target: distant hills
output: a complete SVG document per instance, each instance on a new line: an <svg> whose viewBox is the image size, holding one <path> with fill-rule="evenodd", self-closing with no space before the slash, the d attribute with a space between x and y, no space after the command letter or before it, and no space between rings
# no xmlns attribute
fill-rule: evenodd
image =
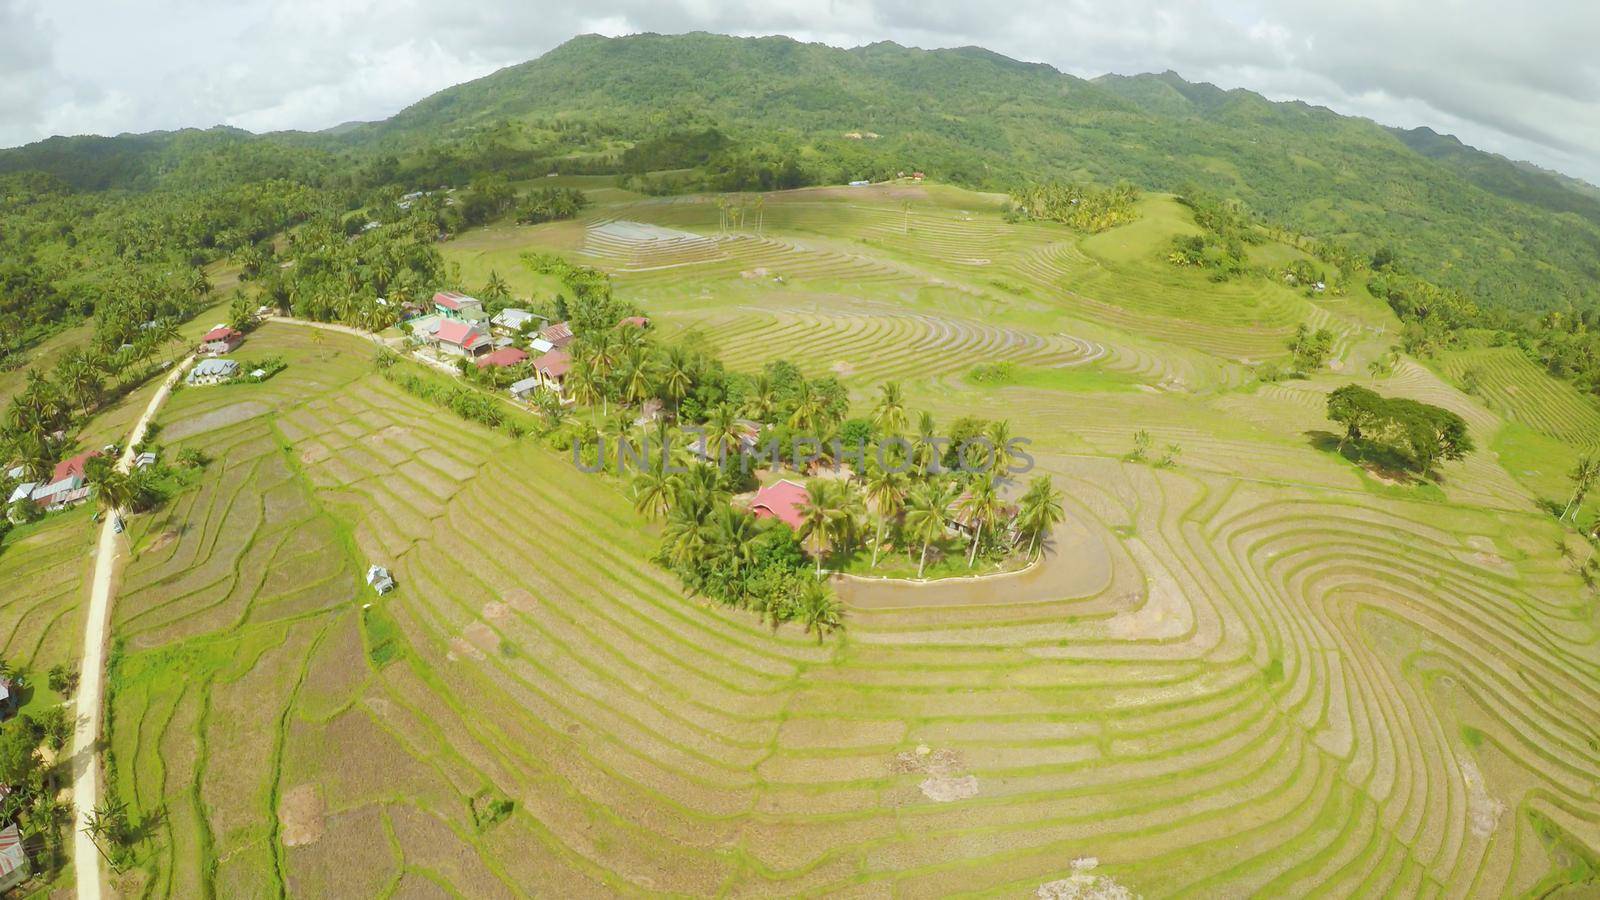
<svg viewBox="0 0 1600 900"><path fill-rule="evenodd" d="M158 188L184 146L250 143L324 154L319 171L331 161L358 164L376 158L464 157L484 135L501 133L499 153L546 154L561 145L602 171L622 146L685 129L714 127L741 148L801 162L824 159L863 173L917 168L935 178L999 190L1026 179L1128 180L1147 189L1178 190L1191 183L1240 200L1270 221L1361 249L1390 245L1418 272L1468 292L1485 304L1531 310L1600 300L1600 190L1584 182L1478 150L1427 129L1392 129L1301 102L1272 102L1253 92L1188 82L1173 72L1086 80L974 47L929 51L882 43L846 50L775 37L750 39L700 34L575 38L539 58L436 93L380 123L349 123L322 133L254 136L232 129L98 138L56 138L0 154L0 172L39 169L82 189ZM586 130L587 138L553 142L562 129ZM868 132L879 136L871 141L846 137Z"/></svg>

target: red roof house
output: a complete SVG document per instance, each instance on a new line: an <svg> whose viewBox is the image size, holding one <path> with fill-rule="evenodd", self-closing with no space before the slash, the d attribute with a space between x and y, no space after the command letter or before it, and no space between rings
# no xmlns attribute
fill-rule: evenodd
<svg viewBox="0 0 1600 900"><path fill-rule="evenodd" d="M84 478L87 461L101 455L100 451L92 450L84 452L60 462L55 467L52 474L52 481L60 481L71 477Z"/></svg>
<svg viewBox="0 0 1600 900"><path fill-rule="evenodd" d="M533 364L535 371L547 378L559 380L569 372L571 367L571 359L569 354L561 350L553 350L538 357Z"/></svg>
<svg viewBox="0 0 1600 900"><path fill-rule="evenodd" d="M640 328L644 328L648 326L650 321L646 316L630 316L622 319L618 325L626 325Z"/></svg>
<svg viewBox="0 0 1600 900"><path fill-rule="evenodd" d="M442 350L460 355L474 356L491 348L493 342L490 336L473 323L448 319L440 321L434 336Z"/></svg>
<svg viewBox="0 0 1600 900"><path fill-rule="evenodd" d="M239 331L230 327L220 325L204 335L201 340L202 350L209 354L219 355L231 352L243 340L243 334Z"/></svg>
<svg viewBox="0 0 1600 900"><path fill-rule="evenodd" d="M482 314L482 302L477 299L458 292L448 291L442 291L435 294L433 300L434 306L446 316L455 317Z"/></svg>
<svg viewBox="0 0 1600 900"><path fill-rule="evenodd" d="M545 326L540 332L540 336L558 349L565 347L575 339L568 322L560 322Z"/></svg>
<svg viewBox="0 0 1600 900"><path fill-rule="evenodd" d="M807 492L804 486L796 482L785 479L759 489L750 505L751 512L759 519L775 518L794 529L798 529L803 521L800 509L807 499Z"/></svg>
<svg viewBox="0 0 1600 900"><path fill-rule="evenodd" d="M477 364L478 368L485 368L489 366L510 367L518 365L525 361L529 358L529 354L519 348L507 346L497 349L478 359Z"/></svg>

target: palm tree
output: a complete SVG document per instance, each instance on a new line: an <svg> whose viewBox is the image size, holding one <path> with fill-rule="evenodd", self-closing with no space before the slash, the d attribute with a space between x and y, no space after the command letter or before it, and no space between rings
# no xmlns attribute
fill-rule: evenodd
<svg viewBox="0 0 1600 900"><path fill-rule="evenodd" d="M502 301L507 300L510 296L509 284L495 270L491 270L487 281L482 290L482 294L486 300Z"/></svg>
<svg viewBox="0 0 1600 900"><path fill-rule="evenodd" d="M648 357L638 349L627 351L620 361L619 366L622 375L620 385L623 403L641 403L651 394L652 380Z"/></svg>
<svg viewBox="0 0 1600 900"><path fill-rule="evenodd" d="M795 614L807 633L815 631L819 645L825 634L839 628L842 622L842 615L839 603L822 581L813 581L802 584L795 598Z"/></svg>
<svg viewBox="0 0 1600 900"><path fill-rule="evenodd" d="M742 577L749 568L755 565L759 552L756 540L760 532L760 528L753 516L747 512L724 504L715 518L712 533L712 542L718 556L725 564L724 568L736 579Z"/></svg>
<svg viewBox="0 0 1600 900"><path fill-rule="evenodd" d="M805 498L801 503L799 509L801 520L799 535L802 541L809 541L816 561L816 574L821 575L823 558L831 546L837 529L837 520L842 514L842 499L836 495L836 482L824 479L814 479L807 485Z"/></svg>
<svg viewBox="0 0 1600 900"><path fill-rule="evenodd" d="M954 493L953 487L943 482L918 484L910 493L905 519L905 526L908 536L922 545L917 576L920 580L923 576L928 549L932 543L943 537L948 521L948 508Z"/></svg>
<svg viewBox="0 0 1600 900"><path fill-rule="evenodd" d="M995 486L995 480L985 472L971 478L965 493L959 502L958 510L974 528L969 554L968 567L972 566L977 548L981 542L985 526L992 528L997 521L1002 504Z"/></svg>
<svg viewBox="0 0 1600 900"><path fill-rule="evenodd" d="M128 475L108 465L98 470L91 480L95 490L100 507L110 515L120 518L120 511L131 503L135 494L135 485Z"/></svg>
<svg viewBox="0 0 1600 900"><path fill-rule="evenodd" d="M815 425L822 415L824 407L823 397L807 382L802 380L799 384L795 408L791 414L789 423L792 428L801 429L810 429Z"/></svg>
<svg viewBox="0 0 1600 900"><path fill-rule="evenodd" d="M1595 482L1600 476L1600 459L1591 454L1580 458L1568 476L1573 485L1573 490L1568 503L1559 518L1565 520L1569 512L1581 506L1587 494L1593 487Z"/></svg>
<svg viewBox="0 0 1600 900"><path fill-rule="evenodd" d="M588 406L591 412L591 421L595 422L597 402L603 400L604 395L599 385L593 369L584 362L575 360L576 364L572 368L566 379L568 390L575 402Z"/></svg>
<svg viewBox="0 0 1600 900"><path fill-rule="evenodd" d="M766 373L762 372L753 377L749 396L746 401L746 413L760 421L768 421L776 402L775 388L771 379Z"/></svg>
<svg viewBox="0 0 1600 900"><path fill-rule="evenodd" d="M1046 475L1032 479L1028 490L1021 500L1018 518L1019 536L1026 536L1029 544L1028 555L1029 560L1035 558L1043 536L1064 520L1063 494L1054 488L1050 476Z"/></svg>
<svg viewBox="0 0 1600 900"><path fill-rule="evenodd" d="M682 400L693 385L694 360L691 355L681 347L674 345L666 350L662 361L661 372L661 386L664 394L672 401L675 415Z"/></svg>
<svg viewBox="0 0 1600 900"><path fill-rule="evenodd" d="M872 412L872 422L884 435L898 435L903 431L907 423L902 391L899 383L890 381L880 385L880 396Z"/></svg>
<svg viewBox="0 0 1600 900"><path fill-rule="evenodd" d="M920 476L926 476L930 469L936 468L938 463L938 448L935 440L937 436L935 421L930 412L922 411L919 416L918 433L913 442L913 462Z"/></svg>
<svg viewBox="0 0 1600 900"><path fill-rule="evenodd" d="M1010 448L1012 438L1009 422L1005 420L997 420L989 423L985 431L985 437L993 445L991 460L993 473L998 477L1006 475L1014 459L1014 454Z"/></svg>
<svg viewBox="0 0 1600 900"><path fill-rule="evenodd" d="M877 530L873 548L872 567L876 567L888 522L898 517L903 509L905 493L905 478L902 473L881 467L873 467L868 473L866 479L866 497L877 520Z"/></svg>
<svg viewBox="0 0 1600 900"><path fill-rule="evenodd" d="M707 455L719 464L726 459L730 450L736 446L741 434L738 420L735 412L731 405L725 403L713 408L705 426L704 438Z"/></svg>
<svg viewBox="0 0 1600 900"><path fill-rule="evenodd" d="M634 476L632 483L635 509L650 519L656 519L666 515L671 508L673 496L676 487L674 478L666 473L664 468L658 461Z"/></svg>

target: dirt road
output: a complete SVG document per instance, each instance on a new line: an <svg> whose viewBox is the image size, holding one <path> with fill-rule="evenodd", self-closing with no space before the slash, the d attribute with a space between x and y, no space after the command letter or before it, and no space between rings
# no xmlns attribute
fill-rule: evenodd
<svg viewBox="0 0 1600 900"><path fill-rule="evenodd" d="M103 522L98 544L90 599L85 617L85 629L75 714L77 723L74 741L73 799L75 808L74 857L79 900L98 900L102 895L101 856L82 826L99 799L99 748L109 615L118 539L114 526L117 515L108 515ZM134 426L116 466L122 472L130 470L135 454L134 447L142 440L148 426L169 395L173 385L194 361L193 354L181 361L166 378Z"/></svg>

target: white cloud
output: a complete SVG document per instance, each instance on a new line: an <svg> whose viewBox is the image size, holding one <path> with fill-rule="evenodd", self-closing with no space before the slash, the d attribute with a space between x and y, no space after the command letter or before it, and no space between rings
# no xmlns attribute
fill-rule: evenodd
<svg viewBox="0 0 1600 900"><path fill-rule="evenodd" d="M1187 78L1256 90L1275 99L1299 98L1397 126L1429 125L1482 147L1600 180L1600 60L1589 45L1600 32L1600 4L1585 0L1510 5L1494 0L1344 0L1210 0L1181 4L1152 0L1019 0L1007 5L961 0L483 0L244 0L223 4L191 0L154 0L138 4L98 0L0 0L0 144L14 144L59 132L114 132L229 123L253 129L314 128L387 116L436 90L539 55L575 34L703 30L749 35L779 33L848 47L885 39L926 47L977 45L1084 76L1174 69Z"/></svg>

